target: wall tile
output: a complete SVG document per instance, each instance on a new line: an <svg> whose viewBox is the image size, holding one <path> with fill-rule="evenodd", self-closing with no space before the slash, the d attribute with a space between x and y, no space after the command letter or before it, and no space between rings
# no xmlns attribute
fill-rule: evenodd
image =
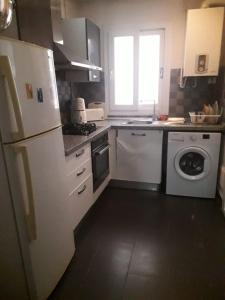
<svg viewBox="0 0 225 300"><path fill-rule="evenodd" d="M218 94L218 83L214 84L208 84L208 77L197 77L197 86L195 86L195 78L188 78L186 86L184 89L180 89L179 84L180 69L171 69L170 77L169 112L169 116L184 117L188 117L190 111L198 111L202 110L203 104L213 104L216 100L220 101ZM222 74L217 79L220 83Z"/></svg>

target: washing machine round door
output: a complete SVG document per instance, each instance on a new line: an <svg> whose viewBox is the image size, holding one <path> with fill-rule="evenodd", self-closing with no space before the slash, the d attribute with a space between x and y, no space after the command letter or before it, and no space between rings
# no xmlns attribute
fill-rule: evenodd
<svg viewBox="0 0 225 300"><path fill-rule="evenodd" d="M176 154L175 159L175 169L178 174L183 178L189 180L199 180L204 178L208 175L210 168L211 161L209 156L207 152L204 150L200 148L196 147L189 147L181 150Z"/></svg>

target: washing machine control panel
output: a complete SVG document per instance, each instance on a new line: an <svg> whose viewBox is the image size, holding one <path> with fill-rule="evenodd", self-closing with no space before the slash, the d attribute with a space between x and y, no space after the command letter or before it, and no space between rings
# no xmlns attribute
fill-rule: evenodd
<svg viewBox="0 0 225 300"><path fill-rule="evenodd" d="M210 139L210 134L203 134L202 137L204 139Z"/></svg>
<svg viewBox="0 0 225 300"><path fill-rule="evenodd" d="M195 135L191 135L190 138L191 141L193 142L197 141L197 138L199 138Z"/></svg>

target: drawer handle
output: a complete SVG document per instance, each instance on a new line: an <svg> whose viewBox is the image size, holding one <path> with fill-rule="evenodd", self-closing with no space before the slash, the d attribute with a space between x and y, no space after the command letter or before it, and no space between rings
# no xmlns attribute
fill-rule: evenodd
<svg viewBox="0 0 225 300"><path fill-rule="evenodd" d="M86 189L86 185L83 185L85 186L81 189L83 190L78 191L78 195L82 194Z"/></svg>
<svg viewBox="0 0 225 300"><path fill-rule="evenodd" d="M132 136L146 136L146 134L144 133L138 134L140 133L131 133Z"/></svg>
<svg viewBox="0 0 225 300"><path fill-rule="evenodd" d="M82 175L86 170L86 168L83 168L83 170L77 173L77 175L78 177Z"/></svg>
<svg viewBox="0 0 225 300"><path fill-rule="evenodd" d="M76 153L76 156L77 158L84 154L85 150L83 149L78 153Z"/></svg>

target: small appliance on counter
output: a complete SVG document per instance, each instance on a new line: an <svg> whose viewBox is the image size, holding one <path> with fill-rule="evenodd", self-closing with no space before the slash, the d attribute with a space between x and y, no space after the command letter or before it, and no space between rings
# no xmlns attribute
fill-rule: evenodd
<svg viewBox="0 0 225 300"><path fill-rule="evenodd" d="M88 104L88 109L86 109L87 119L87 121L100 121L105 119L105 103L100 101L96 101Z"/></svg>
<svg viewBox="0 0 225 300"><path fill-rule="evenodd" d="M74 98L73 100L72 98L71 109L71 123L74 124L79 124L86 123L87 121L87 119L85 107L85 102L83 98Z"/></svg>
<svg viewBox="0 0 225 300"><path fill-rule="evenodd" d="M101 101L94 101L96 102L91 102L88 104L88 108L102 108L104 111L105 107L105 103Z"/></svg>
<svg viewBox="0 0 225 300"><path fill-rule="evenodd" d="M105 119L104 113L104 109L102 108L90 108L86 109L87 122L88 121L100 121Z"/></svg>
<svg viewBox="0 0 225 300"><path fill-rule="evenodd" d="M74 124L68 124L63 126L62 130L64 135L88 135L93 132L97 130L96 125L95 123L78 123Z"/></svg>

